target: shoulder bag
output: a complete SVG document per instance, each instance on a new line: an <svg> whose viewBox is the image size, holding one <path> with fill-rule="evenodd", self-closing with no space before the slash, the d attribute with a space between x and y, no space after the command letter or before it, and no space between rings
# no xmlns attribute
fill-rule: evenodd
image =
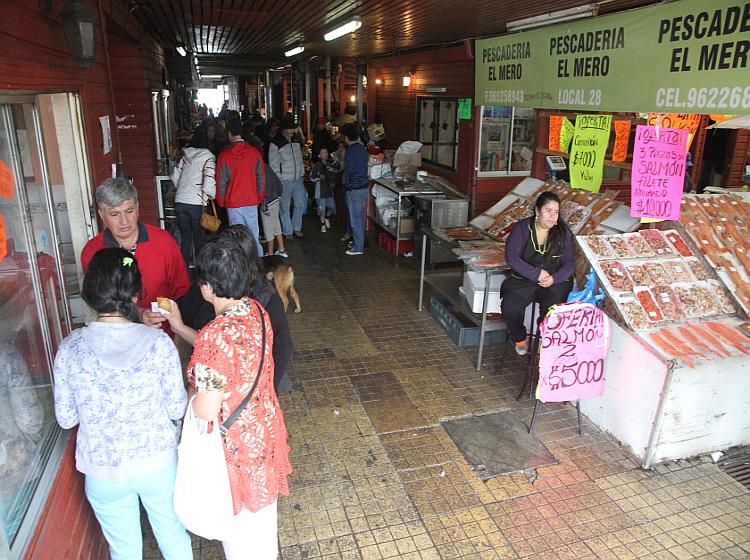
<svg viewBox="0 0 750 560"><path fill-rule="evenodd" d="M201 181L201 199L203 206L200 217L200 226L207 231L214 233L220 229L222 223L220 218L218 216L213 198L210 202L212 213L205 212L205 203L206 203L204 187L205 175L205 168L208 161L206 161L203 166Z"/></svg>
<svg viewBox="0 0 750 560"><path fill-rule="evenodd" d="M260 306L255 303L261 322L262 330L260 366L253 385L247 395L223 424L219 425L218 418L210 422L206 422L196 417L193 411L193 398L189 402L183 426L181 439L178 449L178 461L173 500L174 509L178 518L188 531L210 540L226 540L234 515L233 504L222 437L241 414L253 395L263 371L265 354L266 334L265 320ZM209 423L214 428L208 433Z"/></svg>

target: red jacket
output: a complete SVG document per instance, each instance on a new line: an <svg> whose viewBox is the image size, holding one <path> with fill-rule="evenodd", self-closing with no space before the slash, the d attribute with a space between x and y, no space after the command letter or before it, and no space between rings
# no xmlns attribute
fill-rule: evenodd
<svg viewBox="0 0 750 560"><path fill-rule="evenodd" d="M220 153L216 169L216 201L225 208L237 208L247 206L257 206L262 202L265 192L265 168L260 151L243 141L238 141L232 143Z"/></svg>

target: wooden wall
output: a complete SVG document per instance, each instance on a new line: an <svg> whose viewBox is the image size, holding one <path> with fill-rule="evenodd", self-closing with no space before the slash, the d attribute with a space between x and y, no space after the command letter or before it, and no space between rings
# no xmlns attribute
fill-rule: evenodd
<svg viewBox="0 0 750 560"><path fill-rule="evenodd" d="M41 13L38 0L1 0L0 5L0 91L55 92L77 92L80 98L92 184L87 186L92 189L111 175L111 164L117 160L117 142L115 112L111 102L103 43L102 22L98 23L97 56L90 69L82 70L69 53L59 15L65 0L52 0L50 14L46 16ZM107 557L106 543L83 492L83 476L75 470L74 449L75 438L70 438L36 531L24 558L38 560L72 558L79 560L97 560ZM141 87L161 82L161 56L153 41L140 29L136 19L129 16L126 0L101 0L103 11L141 45L143 80ZM153 186L154 165L137 161L139 150L147 150L141 145L131 151L123 142L125 167L144 172L137 178L145 220L154 223L155 193ZM103 139L98 117L109 115L113 138L113 150L108 154L102 154ZM134 145L150 143L149 154L155 154L152 129L133 141ZM99 16L98 0L85 0L90 8ZM137 117L146 120L140 108ZM146 114L150 120L150 103ZM131 92L140 97L144 92ZM152 175L146 180L145 170Z"/></svg>
<svg viewBox="0 0 750 560"><path fill-rule="evenodd" d="M743 178L746 165L750 165L750 130L736 130L733 141L734 145L732 152L732 156L728 163L727 170L725 177L724 185L728 187L735 187L743 185Z"/></svg>

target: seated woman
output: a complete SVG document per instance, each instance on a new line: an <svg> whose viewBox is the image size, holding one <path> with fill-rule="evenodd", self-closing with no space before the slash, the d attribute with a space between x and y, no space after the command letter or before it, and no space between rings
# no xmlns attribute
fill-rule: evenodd
<svg viewBox="0 0 750 560"><path fill-rule="evenodd" d="M228 234L221 232L204 246L197 258L196 279L204 299L213 306L216 317L197 333L192 332L194 350L188 369L188 378L198 391L192 406L196 415L205 420L219 419L223 423L242 401L260 376L255 392L223 439L235 514L230 531L232 535L222 543L227 560L251 558L262 560L277 559L277 498L279 494L288 494L287 476L291 473L286 429L282 412L273 386L274 362L271 350L274 336L268 314L258 302L246 296L259 279L258 267L251 266L239 244ZM185 337L187 328L176 315L170 319L177 332ZM259 373L263 354L263 368ZM265 340L262 334L265 323Z"/></svg>
<svg viewBox="0 0 750 560"><path fill-rule="evenodd" d="M169 560L193 559L190 537L172 509L180 426L174 422L182 419L186 409L187 399L178 353L172 341L163 331L138 323L139 312L136 302L142 286L138 264L132 253L120 248L104 248L94 254L85 273L81 297L98 315L96 321L71 333L60 345L54 364L54 391L55 413L61 427L67 429L79 425L76 443L76 468L85 475L85 492L108 542L112 560L141 558L143 554L139 501L143 503L161 552Z"/></svg>
<svg viewBox="0 0 750 560"><path fill-rule="evenodd" d="M573 285L572 276L574 271L573 238L571 231L559 216L560 200L554 193L544 192L536 199L534 216L517 221L508 238L505 250L506 260L512 269L512 275L504 281L501 288L502 313L508 329L508 335L515 345L516 354L523 355L527 353L527 334L524 322L525 308L533 301L539 302L540 321L545 317L550 307L565 301Z"/></svg>

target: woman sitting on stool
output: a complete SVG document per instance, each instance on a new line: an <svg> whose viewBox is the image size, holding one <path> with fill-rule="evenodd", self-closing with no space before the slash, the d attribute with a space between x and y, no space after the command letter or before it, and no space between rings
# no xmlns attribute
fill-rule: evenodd
<svg viewBox="0 0 750 560"><path fill-rule="evenodd" d="M571 231L560 217L560 200L553 192L544 192L536 199L534 216L517 221L507 240L505 252L507 262L512 269L512 273L503 283L501 288L502 304L502 313L508 329L508 335L515 345L516 354L523 355L527 353L527 334L524 322L525 308L535 300L540 304L539 322L545 317L550 307L565 301L573 286L572 275L574 271L573 238Z"/></svg>

